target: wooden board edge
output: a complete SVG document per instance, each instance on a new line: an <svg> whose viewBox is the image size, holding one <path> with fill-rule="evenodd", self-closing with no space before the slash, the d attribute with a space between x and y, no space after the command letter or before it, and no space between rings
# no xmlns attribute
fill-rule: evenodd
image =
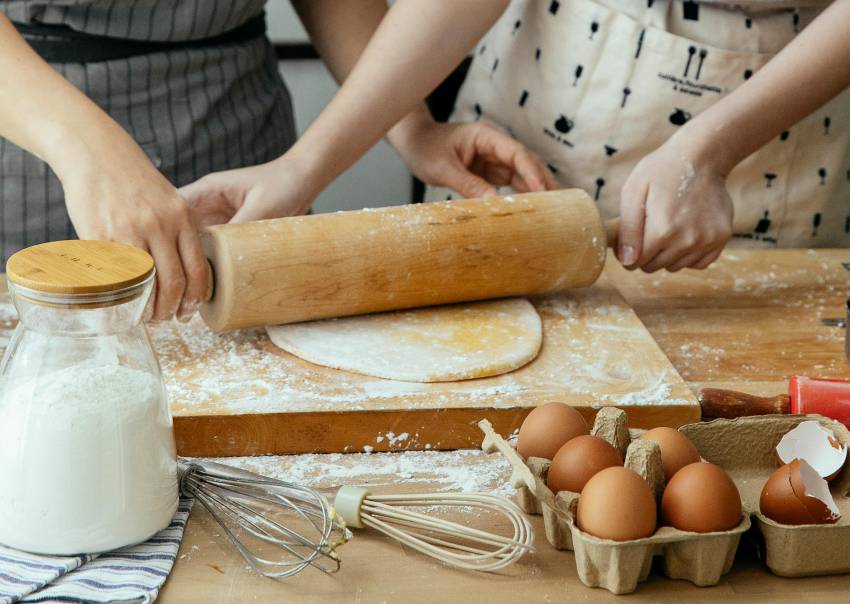
<svg viewBox="0 0 850 604"><path fill-rule="evenodd" d="M533 407L511 407L507 408L458 408L414 410L282 413L251 415L175 417L174 424L178 455L190 457L219 457L319 453L374 452L416 450L446 450L481 447L482 435L476 423L482 419L488 419L498 433L506 437L519 427ZM700 420L699 405L624 406L631 426L645 428L663 425L675 427ZM590 407L577 407L591 425L597 410Z"/></svg>

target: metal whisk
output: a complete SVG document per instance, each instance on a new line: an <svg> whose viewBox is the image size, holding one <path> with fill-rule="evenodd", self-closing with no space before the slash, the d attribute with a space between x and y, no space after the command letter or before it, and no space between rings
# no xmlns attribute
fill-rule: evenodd
<svg viewBox="0 0 850 604"><path fill-rule="evenodd" d="M339 571L340 561L335 549L348 540L350 533L324 497L313 489L258 475L248 471L212 462L180 459L178 467L181 492L198 500L222 528L228 538L251 566L260 573L271 578L283 578L291 576L310 566L327 573Z"/></svg>
<svg viewBox="0 0 850 604"><path fill-rule="evenodd" d="M374 495L364 488L346 486L339 488L333 505L349 527L358 528L368 527L379 531L416 550L455 567L469 570L494 571L510 565L526 553L533 551L533 530L520 509L508 500L494 495L479 493L449 493ZM471 514L483 511L500 514L508 519L513 529L513 535L508 537L439 518L413 509L418 507L431 510L444 506L467 509Z"/></svg>

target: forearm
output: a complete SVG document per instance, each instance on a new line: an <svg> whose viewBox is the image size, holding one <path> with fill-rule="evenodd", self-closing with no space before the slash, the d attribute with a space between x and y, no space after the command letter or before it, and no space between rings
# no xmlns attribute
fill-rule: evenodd
<svg viewBox="0 0 850 604"><path fill-rule="evenodd" d="M22 38L4 15L0 14L0 135L47 161L59 173L65 166L78 162L82 154L96 156L104 145L115 143L117 137L129 137L108 115L39 57Z"/></svg>
<svg viewBox="0 0 850 604"><path fill-rule="evenodd" d="M462 59L505 9L506 0L471 0L462 3L430 0L399 0L386 15L337 95L291 150L290 155L300 161L311 178L317 193L352 164L373 145L402 117L416 107ZM334 68L344 72L344 65ZM328 46L333 40L319 43Z"/></svg>
<svg viewBox="0 0 850 604"><path fill-rule="evenodd" d="M293 5L310 37L313 45L338 83L342 83L348 76L388 11L386 0L362 0L357 2L334 0L293 0Z"/></svg>
<svg viewBox="0 0 850 604"><path fill-rule="evenodd" d="M741 161L782 132L817 109L850 85L850 37L846 28L850 20L850 0L837 0L800 33L795 39L762 68L732 93L705 111L678 131L676 138L686 147L710 159L723 174L727 173Z"/></svg>
<svg viewBox="0 0 850 604"><path fill-rule="evenodd" d="M358 4L336 0L293 0L293 4L313 43L334 78L340 83L346 79L389 9L385 0L365 0ZM412 144L410 139L416 135L417 127L424 121L429 123L432 119L429 111L424 103L419 103L386 133L388 140L397 148Z"/></svg>

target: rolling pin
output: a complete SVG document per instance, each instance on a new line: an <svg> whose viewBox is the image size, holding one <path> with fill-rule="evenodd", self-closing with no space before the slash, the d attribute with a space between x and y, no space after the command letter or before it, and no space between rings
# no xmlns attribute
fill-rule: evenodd
<svg viewBox="0 0 850 604"><path fill-rule="evenodd" d="M724 418L769 414L800 414L815 413L834 419L850 427L850 381L812 378L803 376L792 376L789 381L789 395L782 394L771 397L761 397L729 390L707 388L702 390L699 397L703 419Z"/></svg>
<svg viewBox="0 0 850 604"><path fill-rule="evenodd" d="M502 297L549 293L592 285L601 273L606 256L606 245L616 240L617 222L604 225L594 202L582 189L565 190L331 213L207 227L202 233L202 241L212 269L213 285L210 299L201 307L201 315L211 329L218 331Z"/></svg>

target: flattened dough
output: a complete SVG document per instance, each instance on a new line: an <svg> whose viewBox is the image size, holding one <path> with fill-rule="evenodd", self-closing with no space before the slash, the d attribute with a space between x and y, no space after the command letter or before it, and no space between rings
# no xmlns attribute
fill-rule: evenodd
<svg viewBox="0 0 850 604"><path fill-rule="evenodd" d="M450 305L268 327L267 332L272 342L281 349L315 364L387 379L416 382L438 382L480 378L509 372L526 364L537 356L542 342L542 326L540 318L532 304L524 297L501 300Z"/></svg>

